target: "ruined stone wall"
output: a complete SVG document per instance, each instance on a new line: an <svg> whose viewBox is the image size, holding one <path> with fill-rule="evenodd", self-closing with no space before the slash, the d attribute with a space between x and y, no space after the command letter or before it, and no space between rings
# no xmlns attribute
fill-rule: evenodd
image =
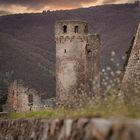
<svg viewBox="0 0 140 140"><path fill-rule="evenodd" d="M131 98L133 103L134 100L133 100L136 94L139 93L140 87L139 88L140 82L140 23L139 25L136 36L135 35L135 40L133 45L132 50L130 54L130 57L128 61L128 65L127 65L125 73L122 81L121 90L121 94L124 95L124 98L127 99L131 100ZM136 96L135 101L136 101L138 96Z"/></svg>
<svg viewBox="0 0 140 140"><path fill-rule="evenodd" d="M0 120L0 140L139 140L140 138L140 120L131 120L111 119L98 119L92 118L94 119L79 118L81 119L64 119L66 120L58 119L53 119L49 120L45 119L35 119L37 120L30 119L10 120Z"/></svg>
<svg viewBox="0 0 140 140"><path fill-rule="evenodd" d="M11 111L17 111L19 112L24 111L37 110L41 108L42 108L41 98L40 97L37 93L37 92L33 90L28 88L20 81L15 80L13 83L12 82L9 88L9 89L8 93L9 92L6 108L6 110ZM29 103L29 97L31 94L32 98L33 96L32 103Z"/></svg>
<svg viewBox="0 0 140 140"><path fill-rule="evenodd" d="M86 92L90 94L91 95L98 95L96 96L100 95L100 73L99 75L100 67L100 52L101 44L99 35L88 35L88 38L86 48L86 73L85 71L86 77Z"/></svg>

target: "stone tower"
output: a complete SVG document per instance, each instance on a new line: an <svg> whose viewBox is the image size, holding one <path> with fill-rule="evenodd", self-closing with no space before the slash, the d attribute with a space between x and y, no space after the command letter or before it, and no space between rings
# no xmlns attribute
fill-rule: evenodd
<svg viewBox="0 0 140 140"><path fill-rule="evenodd" d="M60 21L56 22L55 29L56 51L56 91L57 97L61 100L65 101L68 97L69 99L72 94L76 93L80 94L82 92L94 94L99 94L99 85L100 81L99 74L99 67L100 45L100 40L98 35L89 35L88 32L88 26L87 22L81 21L71 20L67 20L65 21Z"/></svg>
<svg viewBox="0 0 140 140"><path fill-rule="evenodd" d="M125 73L122 81L121 88L121 94L124 95L125 100L126 98L130 100L133 100L132 96L133 98L136 91L137 93L137 89L139 94L140 86L139 88L140 84L140 23L139 25L136 36L135 37L134 43L130 54L130 58L129 58Z"/></svg>

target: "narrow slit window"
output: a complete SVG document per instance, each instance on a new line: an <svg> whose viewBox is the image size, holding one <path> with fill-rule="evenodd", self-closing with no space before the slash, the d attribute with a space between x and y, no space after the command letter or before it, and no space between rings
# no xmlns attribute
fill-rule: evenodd
<svg viewBox="0 0 140 140"><path fill-rule="evenodd" d="M67 33L67 26L65 24L63 27L63 33Z"/></svg>
<svg viewBox="0 0 140 140"><path fill-rule="evenodd" d="M66 49L65 48L64 53L66 53Z"/></svg>
<svg viewBox="0 0 140 140"><path fill-rule="evenodd" d="M84 31L86 34L88 31L88 29L86 25Z"/></svg>
<svg viewBox="0 0 140 140"><path fill-rule="evenodd" d="M28 95L28 104L29 106L33 105L33 95Z"/></svg>
<svg viewBox="0 0 140 140"><path fill-rule="evenodd" d="M77 26L75 26L75 33L78 33L79 27Z"/></svg>
<svg viewBox="0 0 140 140"><path fill-rule="evenodd" d="M15 92L13 90L12 93L13 97L15 94Z"/></svg>

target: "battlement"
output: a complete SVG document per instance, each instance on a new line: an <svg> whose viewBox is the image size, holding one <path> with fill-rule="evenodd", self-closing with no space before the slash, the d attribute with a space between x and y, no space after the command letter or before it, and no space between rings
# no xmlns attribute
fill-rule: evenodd
<svg viewBox="0 0 140 140"><path fill-rule="evenodd" d="M88 23L84 21L70 20L60 20L62 21L57 21L55 25L55 35L56 37L65 36L71 36L84 35L88 34Z"/></svg>
<svg viewBox="0 0 140 140"><path fill-rule="evenodd" d="M84 35L85 36L81 35L77 34L77 35L70 36L68 35L56 36L55 41L58 43L63 43L68 41L71 42L75 39L78 39L82 42L86 41L87 43L92 41L93 42L96 40L100 40L100 35L96 34L92 34Z"/></svg>
<svg viewBox="0 0 140 140"><path fill-rule="evenodd" d="M78 35L73 35L69 36L68 34L66 35L57 36L56 35L55 40L58 44L59 43L69 42L67 41L71 42L75 39L77 39L82 42L89 40L88 39L88 37L86 36L81 35L77 34Z"/></svg>

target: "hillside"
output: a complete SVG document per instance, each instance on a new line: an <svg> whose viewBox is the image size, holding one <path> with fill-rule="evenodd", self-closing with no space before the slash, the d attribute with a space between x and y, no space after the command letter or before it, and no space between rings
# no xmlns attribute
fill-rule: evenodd
<svg viewBox="0 0 140 140"><path fill-rule="evenodd" d="M12 80L17 79L23 80L26 85L40 92L42 92L48 97L55 96L55 53L54 30L54 24L57 20L68 19L77 19L86 20L89 24L89 31L92 33L97 33L101 35L102 42L101 59L101 69L105 68L110 67L115 71L117 69L122 69L125 62L124 56L126 56L126 52L129 48L134 35L135 35L138 23L140 20L140 6L137 4L122 4L118 5L111 5L99 6L87 8L83 8L74 10L58 11L44 13L28 14L20 14L16 15L4 16L0 17L0 81L1 93L6 93L7 87ZM113 50L116 54L114 57L115 63L110 61L111 53Z"/></svg>

